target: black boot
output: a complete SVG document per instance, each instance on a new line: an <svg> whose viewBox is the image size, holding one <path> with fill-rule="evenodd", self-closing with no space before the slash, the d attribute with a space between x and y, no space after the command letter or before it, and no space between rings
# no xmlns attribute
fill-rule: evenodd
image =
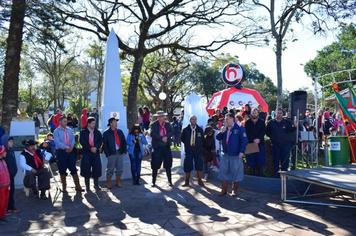
<svg viewBox="0 0 356 236"><path fill-rule="evenodd" d="M137 184L137 180L133 178L133 185L136 185Z"/></svg>
<svg viewBox="0 0 356 236"><path fill-rule="evenodd" d="M158 171L158 169L153 169L152 172L153 170L152 175L152 182L151 186L153 187L157 186L155 184Z"/></svg>
<svg viewBox="0 0 356 236"><path fill-rule="evenodd" d="M137 178L136 181L136 185L141 185L140 180L140 178Z"/></svg>
<svg viewBox="0 0 356 236"><path fill-rule="evenodd" d="M249 166L250 168L250 175L255 176L255 166Z"/></svg>
<svg viewBox="0 0 356 236"><path fill-rule="evenodd" d="M100 188L98 178L94 178L94 188L97 190L101 190L101 186Z"/></svg>
<svg viewBox="0 0 356 236"><path fill-rule="evenodd" d="M90 178L89 177L85 177L85 179L86 191L89 192L90 190Z"/></svg>
<svg viewBox="0 0 356 236"><path fill-rule="evenodd" d="M258 175L259 177L263 177L263 167L260 167L256 170L258 170Z"/></svg>
<svg viewBox="0 0 356 236"><path fill-rule="evenodd" d="M171 169L169 168L166 169L166 173L168 180L169 187L170 186L174 185L172 184L171 175Z"/></svg>

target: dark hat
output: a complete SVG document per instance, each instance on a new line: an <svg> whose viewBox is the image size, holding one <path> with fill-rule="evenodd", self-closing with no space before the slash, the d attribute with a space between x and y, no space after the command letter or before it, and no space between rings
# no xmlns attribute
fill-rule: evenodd
<svg viewBox="0 0 356 236"><path fill-rule="evenodd" d="M36 144L38 143L33 140L23 140L22 143L23 145L27 146L34 145L38 145Z"/></svg>
<svg viewBox="0 0 356 236"><path fill-rule="evenodd" d="M165 111L157 111L157 113L153 115L157 117L161 116L165 116L168 114L163 112Z"/></svg>
<svg viewBox="0 0 356 236"><path fill-rule="evenodd" d="M118 121L120 120L114 117L112 117L108 119L108 123L107 126L110 126L110 123L114 120Z"/></svg>

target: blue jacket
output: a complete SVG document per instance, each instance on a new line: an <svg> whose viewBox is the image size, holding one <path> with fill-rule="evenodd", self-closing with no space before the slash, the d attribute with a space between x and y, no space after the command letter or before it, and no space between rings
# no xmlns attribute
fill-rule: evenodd
<svg viewBox="0 0 356 236"><path fill-rule="evenodd" d="M219 132L216 137L217 140L222 140L222 144L223 152L228 155L231 156L237 156L240 154L238 153L243 153L245 152L248 141L246 133L245 128L240 126L236 123L235 122L230 131L230 133L228 147L226 145L227 131L223 133Z"/></svg>
<svg viewBox="0 0 356 236"><path fill-rule="evenodd" d="M130 154L134 154L135 143L132 141L135 140L135 135L129 133L126 140L127 142L127 152ZM141 138L141 142L140 140L139 144L141 152L141 156L142 155L144 154L144 150L143 145L146 145L147 143L147 141L144 134L142 133L140 133L139 136Z"/></svg>

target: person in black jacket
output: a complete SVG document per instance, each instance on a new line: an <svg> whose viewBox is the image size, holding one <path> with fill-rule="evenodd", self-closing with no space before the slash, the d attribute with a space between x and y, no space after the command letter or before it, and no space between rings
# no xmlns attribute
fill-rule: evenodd
<svg viewBox="0 0 356 236"><path fill-rule="evenodd" d="M171 143L171 138L174 133L172 128L170 124L165 121L166 114L162 111L158 111L154 116L156 116L157 120L151 124L151 129L152 145L153 149L151 163L151 168L153 172L152 175L152 187L156 186L155 185L158 169L160 169L163 161L163 166L166 170L169 186L172 186L171 174L172 162L172 156L170 147Z"/></svg>
<svg viewBox="0 0 356 236"><path fill-rule="evenodd" d="M203 160L201 150L203 146L203 129L197 125L197 116L193 115L189 117L190 124L183 128L181 136L181 140L184 144L185 154L184 165L185 179L185 183L181 186L188 186L191 172L195 166L195 168L198 180L198 184L201 186L205 186L202 180ZM192 165L194 160L194 166Z"/></svg>
<svg viewBox="0 0 356 236"><path fill-rule="evenodd" d="M294 126L290 120L286 118L283 118L283 112L282 108L276 108L276 118L269 121L266 128L266 135L271 139L274 158L274 164L275 176L277 176L279 169L279 162L281 162L281 170L284 171L288 169L289 163L288 154L289 152L288 137L296 128L297 124L297 120L294 121Z"/></svg>
<svg viewBox="0 0 356 236"><path fill-rule="evenodd" d="M254 108L251 113L251 119L247 120L245 126L248 142L253 144L259 147L259 152L255 153L247 154L246 157L247 164L250 168L250 173L251 175L255 175L255 167L257 167L257 175L261 177L263 174L263 167L265 166L266 162L265 152L264 145L264 139L266 126L264 120L260 118L259 117L259 113L257 108Z"/></svg>
<svg viewBox="0 0 356 236"><path fill-rule="evenodd" d="M112 188L111 180L115 169L116 169L115 173L116 177L116 186L120 188L122 187L121 181L121 177L123 170L123 158L126 154L127 150L126 140L123 132L119 129L117 129L117 122L120 120L112 116L108 121L108 125L106 125L111 127L104 131L103 136L103 146L105 154L108 160L107 164L106 175L107 188L110 189Z"/></svg>
<svg viewBox="0 0 356 236"><path fill-rule="evenodd" d="M20 210L21 209L16 208L14 204L15 203L14 198L14 194L15 188L14 179L16 175L18 170L15 154L12 148L13 144L13 138L8 135L3 135L2 139L2 143L3 145L6 149L6 156L4 159L7 165L10 177L10 191L9 200L7 208L8 213L9 212L19 212Z"/></svg>
<svg viewBox="0 0 356 236"><path fill-rule="evenodd" d="M82 151L83 151L81 163L81 174L85 179L86 190L90 192L90 177L93 177L94 181L94 187L96 190L100 190L99 182L98 178L102 175L101 168L101 162L99 150L102 144L102 136L100 132L96 128L96 119L93 117L89 117L87 120L87 125L84 129L80 131L80 143L82 146Z"/></svg>
<svg viewBox="0 0 356 236"><path fill-rule="evenodd" d="M205 174L204 179L207 180L208 178L208 163L211 161L213 161L214 157L216 154L216 150L215 143L216 143L214 135L215 133L214 128L211 126L207 126L204 131L203 144L202 150L203 162L204 164L203 169Z"/></svg>

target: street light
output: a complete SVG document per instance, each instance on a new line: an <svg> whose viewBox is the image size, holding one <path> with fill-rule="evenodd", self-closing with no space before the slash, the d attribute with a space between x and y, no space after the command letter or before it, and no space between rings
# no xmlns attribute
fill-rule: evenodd
<svg viewBox="0 0 356 236"><path fill-rule="evenodd" d="M164 111L163 101L167 98L167 97L166 93L162 92L159 94L159 98L162 102L162 111Z"/></svg>

